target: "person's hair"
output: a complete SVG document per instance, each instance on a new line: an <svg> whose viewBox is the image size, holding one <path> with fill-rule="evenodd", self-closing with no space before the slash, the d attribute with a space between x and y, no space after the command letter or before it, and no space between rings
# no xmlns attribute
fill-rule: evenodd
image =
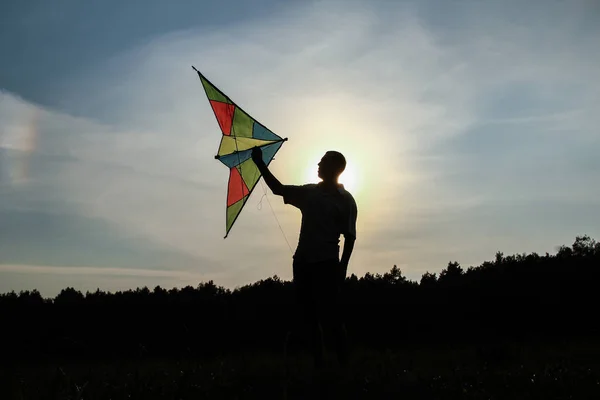
<svg viewBox="0 0 600 400"><path fill-rule="evenodd" d="M346 160L344 156L340 152L334 151L327 151L326 155L332 159L338 170L340 174L345 170L346 164Z"/></svg>

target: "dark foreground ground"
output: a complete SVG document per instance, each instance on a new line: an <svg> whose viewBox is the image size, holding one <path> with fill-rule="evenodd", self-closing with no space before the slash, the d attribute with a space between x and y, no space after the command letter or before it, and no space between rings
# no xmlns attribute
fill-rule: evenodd
<svg viewBox="0 0 600 400"><path fill-rule="evenodd" d="M142 358L135 360L74 362L48 362L42 365L2 365L0 379L0 399L248 399L278 398L283 399L339 398L352 399L546 399L600 399L600 342L576 342L537 343L447 348L410 348L406 346L399 350L355 350L353 360L345 370L339 370L332 357L326 370L314 374L308 357L293 354L284 359L283 354L248 354L203 360L180 359L176 360Z"/></svg>

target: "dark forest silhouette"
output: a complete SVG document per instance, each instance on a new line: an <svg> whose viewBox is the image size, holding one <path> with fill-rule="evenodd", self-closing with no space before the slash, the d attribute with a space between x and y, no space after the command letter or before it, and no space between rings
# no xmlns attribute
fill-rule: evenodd
<svg viewBox="0 0 600 400"><path fill-rule="evenodd" d="M457 262L451 262L439 274L425 273L418 282L408 280L396 266L384 274L367 274L360 278L352 274L346 279L343 300L349 334L354 346L382 349L430 343L441 346L456 346L461 343L488 344L500 341L539 341L572 338L594 338L599 332L597 318L600 269L600 244L588 236L578 236L572 246L561 246L555 254L519 254L508 256L498 252L494 260L465 269ZM211 281L179 289L145 288L109 293L101 291L82 293L72 288L65 288L54 298L44 299L37 290L0 294L0 313L2 320L0 343L3 359L24 362L32 360L144 357L194 357L220 355L242 351L281 351L286 333L291 325L291 314L295 310L292 284L275 276L232 290L217 286Z"/></svg>

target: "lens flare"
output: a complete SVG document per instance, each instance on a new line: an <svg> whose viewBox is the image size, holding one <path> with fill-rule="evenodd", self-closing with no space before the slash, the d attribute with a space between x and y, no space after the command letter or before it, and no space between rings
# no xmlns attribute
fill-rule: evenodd
<svg viewBox="0 0 600 400"><path fill-rule="evenodd" d="M39 133L38 128L39 110L32 106L26 113L11 124L1 133L0 140L0 148L4 149L1 160L3 165L0 168L1 180L13 184L24 183L28 181L30 177L30 158L37 146Z"/></svg>

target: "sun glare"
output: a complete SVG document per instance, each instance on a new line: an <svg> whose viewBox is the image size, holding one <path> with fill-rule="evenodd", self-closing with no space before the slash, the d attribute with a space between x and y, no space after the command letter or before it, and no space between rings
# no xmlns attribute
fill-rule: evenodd
<svg viewBox="0 0 600 400"><path fill-rule="evenodd" d="M357 191L358 187L357 183L356 175L352 165L348 163L344 171L339 178L339 182L344 185L345 189L353 194ZM307 177L307 182L314 183L320 182L321 180L318 176L318 161L312 165L307 172L306 179Z"/></svg>
<svg viewBox="0 0 600 400"><path fill-rule="evenodd" d="M339 178L339 182L343 184L346 189L352 193L353 193L357 190L357 186L356 175L353 169L349 164L344 171L340 176Z"/></svg>

